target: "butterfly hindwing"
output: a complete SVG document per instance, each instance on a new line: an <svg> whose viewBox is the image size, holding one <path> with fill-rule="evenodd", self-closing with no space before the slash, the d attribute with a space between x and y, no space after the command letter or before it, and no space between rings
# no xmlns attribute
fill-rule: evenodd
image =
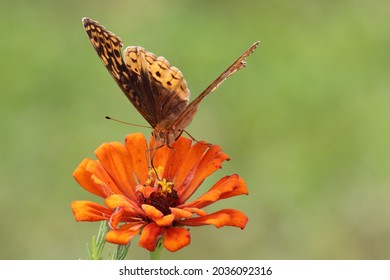
<svg viewBox="0 0 390 280"><path fill-rule="evenodd" d="M143 91L151 93L143 100L153 110L156 120L155 124L167 129L172 125L177 118L184 110L188 103L190 93L188 89L187 84L181 72L175 67L170 65L168 61L162 57L158 57L140 47L127 47L124 53L125 62L128 68L140 75L139 83L142 83Z"/></svg>

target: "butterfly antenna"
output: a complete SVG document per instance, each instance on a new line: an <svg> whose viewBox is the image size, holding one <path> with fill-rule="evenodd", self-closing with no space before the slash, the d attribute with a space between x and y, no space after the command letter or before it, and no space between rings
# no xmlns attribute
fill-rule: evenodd
<svg viewBox="0 0 390 280"><path fill-rule="evenodd" d="M110 120L124 124L132 126L140 127L145 128L150 128L152 127L136 124L135 124L123 121L113 118L109 116L104 117L109 120Z"/></svg>

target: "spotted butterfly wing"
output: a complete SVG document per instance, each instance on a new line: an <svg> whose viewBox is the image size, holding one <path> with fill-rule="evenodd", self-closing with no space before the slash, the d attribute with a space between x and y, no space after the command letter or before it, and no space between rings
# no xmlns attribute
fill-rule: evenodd
<svg viewBox="0 0 390 280"><path fill-rule="evenodd" d="M116 82L134 106L148 122L153 127L164 120L177 118L187 105L189 98L189 92L186 83L180 71L175 67L170 67L169 63L162 57L157 57L153 54L144 50L142 47L127 47L123 58L122 51L123 44L120 38L115 35L96 22L87 18L83 18L83 24L93 46L104 64ZM155 77L152 76L151 71L154 71ZM159 74L156 69L161 70Z"/></svg>
<svg viewBox="0 0 390 280"><path fill-rule="evenodd" d="M83 24L93 46L104 64L121 89L134 106L153 128L153 135L157 141L164 145L169 145L175 142L192 120L202 99L214 90L229 76L245 66L245 58L251 54L257 46L259 42L255 43L246 51L225 71L208 87L194 100L188 105L190 93L185 80L180 70L175 67L170 65L166 59L160 56L158 57L151 53L146 51L141 47L127 47L122 56L122 50L123 44L120 38L106 29L98 23L88 18L83 18Z"/></svg>

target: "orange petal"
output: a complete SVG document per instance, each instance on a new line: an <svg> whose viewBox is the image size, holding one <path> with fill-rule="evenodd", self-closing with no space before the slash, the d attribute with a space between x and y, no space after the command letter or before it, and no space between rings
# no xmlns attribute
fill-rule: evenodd
<svg viewBox="0 0 390 280"><path fill-rule="evenodd" d="M175 217L173 214L169 214L157 219L154 220L154 221L158 226L163 227L167 227L171 226L173 221L174 221Z"/></svg>
<svg viewBox="0 0 390 280"><path fill-rule="evenodd" d="M153 220L156 220L161 218L165 215L163 213L153 206L146 204L144 204L140 206L144 211L147 216Z"/></svg>
<svg viewBox="0 0 390 280"><path fill-rule="evenodd" d="M125 245L129 243L133 237L139 233L140 229L142 226L142 224L136 224L132 223L134 224L128 224L122 225L119 229L111 230L106 234L106 240L111 243L122 245Z"/></svg>
<svg viewBox="0 0 390 280"><path fill-rule="evenodd" d="M249 194L245 183L243 179L236 174L230 176L226 176L220 179L210 190L200 197L192 202L186 203L180 206L182 207L180 208L189 207L203 208L218 200L227 198L238 195L245 194Z"/></svg>
<svg viewBox="0 0 390 280"><path fill-rule="evenodd" d="M171 181L175 178L178 171L181 166L182 165L187 154L190 149L192 144L192 140L184 137L180 137L172 146L174 147L174 153L170 163L169 161L168 164L169 168L165 168L167 172L164 172L164 175L167 180Z"/></svg>
<svg viewBox="0 0 390 280"><path fill-rule="evenodd" d="M247 216L241 212L237 210L233 209L224 209L217 212L201 217L187 219L179 222L177 224L189 226L214 225L218 228L225 226L231 226L238 227L244 229L248 220Z"/></svg>
<svg viewBox="0 0 390 280"><path fill-rule="evenodd" d="M71 203L71 207L76 221L87 221L92 222L97 221L108 220L113 212L112 210L102 206L99 204L93 202L87 201L74 201Z"/></svg>
<svg viewBox="0 0 390 280"><path fill-rule="evenodd" d="M227 224L225 225L229 226L240 227L238 228L244 229L248 221L248 217L242 212L234 209L224 209L219 211L219 212L223 212L229 214L231 218L230 222Z"/></svg>
<svg viewBox="0 0 390 280"><path fill-rule="evenodd" d="M143 184L148 178L148 166L146 156L146 152L148 148L146 140L143 134L139 133L135 133L127 136L125 140L125 146L128 152L130 159L129 165L131 166L135 176L137 179L139 184Z"/></svg>
<svg viewBox="0 0 390 280"><path fill-rule="evenodd" d="M139 207L137 203L131 200L125 196L123 195L118 194L114 194L105 199L105 204L112 209L118 208L118 207L122 208L128 213L131 215L142 215L143 213L142 209Z"/></svg>
<svg viewBox="0 0 390 280"><path fill-rule="evenodd" d="M171 228L166 228L166 232L164 236L163 243L164 247L170 252L174 252L190 244L191 240L191 238L190 234L188 230L184 228L177 228L169 227Z"/></svg>
<svg viewBox="0 0 390 280"><path fill-rule="evenodd" d="M160 166L164 167L164 170L162 176L163 178L167 178L168 172L169 172L169 168L172 162L173 155L177 152L173 149L165 145L165 146L155 149L151 151L151 157L153 160L153 166L157 167Z"/></svg>
<svg viewBox="0 0 390 280"><path fill-rule="evenodd" d="M193 202L182 205L184 207L191 207L202 208L205 206L203 205L208 205L220 199L221 193L219 190L210 190L197 199Z"/></svg>
<svg viewBox="0 0 390 280"><path fill-rule="evenodd" d="M178 195L181 199L183 193L185 192L188 185L193 179L194 175L199 163L204 155L209 146L201 143L197 143L191 147L187 152L176 174L175 183L175 189L178 191ZM183 198L182 202L186 201Z"/></svg>
<svg viewBox="0 0 390 280"><path fill-rule="evenodd" d="M221 195L221 199L225 199L231 197L244 194L246 195L248 194L248 190L245 182L239 175L235 174L232 174L234 175L222 177L211 189L211 190L216 189L220 190L222 194Z"/></svg>
<svg viewBox="0 0 390 280"><path fill-rule="evenodd" d="M222 166L222 162L230 159L227 155L223 153L221 148L217 145L215 145L210 148L202 158L197 167L192 179L188 181L183 183L183 184L178 191L178 194L180 198L181 203L185 202L197 189L207 176L208 176L214 172Z"/></svg>
<svg viewBox="0 0 390 280"><path fill-rule="evenodd" d="M138 189L135 191L142 193L142 196L146 199L148 199L153 192L154 194L157 190L156 188L147 186L141 186L140 184L140 186L136 188Z"/></svg>
<svg viewBox="0 0 390 280"><path fill-rule="evenodd" d="M184 218L188 218L192 216L194 214L190 211L185 210L187 209L171 208L170 207L171 213L175 216L175 220L179 220Z"/></svg>
<svg viewBox="0 0 390 280"><path fill-rule="evenodd" d="M199 216L203 216L207 215L207 212L201 209L200 209L193 207L183 207L182 209L189 212L193 213Z"/></svg>
<svg viewBox="0 0 390 280"><path fill-rule="evenodd" d="M114 193L121 193L115 184L107 173L102 167L100 163L91 159L86 158L78 166L73 173L74 177L79 184L81 186L89 192L104 198Z"/></svg>
<svg viewBox="0 0 390 280"><path fill-rule="evenodd" d="M130 158L126 149L121 143L117 142L112 142L110 143L106 143L101 145L95 152L96 155L99 160L104 168L111 177L115 183L126 196L130 197L135 198L134 190L136 183L133 175L133 171L130 165Z"/></svg>
<svg viewBox="0 0 390 280"><path fill-rule="evenodd" d="M112 214L110 218L109 223L110 228L115 229L116 229L118 225L122 220L124 209L121 207L119 207L115 209L113 214Z"/></svg>
<svg viewBox="0 0 390 280"><path fill-rule="evenodd" d="M144 227L141 233L139 244L142 247L150 251L154 251L158 241L164 232L164 228L158 226L154 223L150 223Z"/></svg>

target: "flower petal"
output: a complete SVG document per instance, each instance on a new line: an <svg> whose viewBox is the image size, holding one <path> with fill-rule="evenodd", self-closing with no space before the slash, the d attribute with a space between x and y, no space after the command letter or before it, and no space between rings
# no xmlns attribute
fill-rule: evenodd
<svg viewBox="0 0 390 280"><path fill-rule="evenodd" d="M166 175L167 180L173 180L181 167L188 152L191 148L192 142L192 140L184 137L180 137L173 145L175 151L169 171Z"/></svg>
<svg viewBox="0 0 390 280"><path fill-rule="evenodd" d="M158 226L163 227L167 227L171 226L173 221L174 221L175 217L173 214L169 214L157 219L154 220L154 221Z"/></svg>
<svg viewBox="0 0 390 280"><path fill-rule="evenodd" d="M118 207L122 208L130 215L136 216L137 215L142 215L143 213L142 209L139 207L137 203L131 200L125 196L124 195L114 194L105 199L105 204L112 209L118 208Z"/></svg>
<svg viewBox="0 0 390 280"><path fill-rule="evenodd" d="M122 245L125 245L129 243L133 237L139 233L140 229L142 226L142 224L134 223L130 224L126 224L122 225L119 229L111 230L106 234L106 240L111 243Z"/></svg>
<svg viewBox="0 0 390 280"><path fill-rule="evenodd" d="M219 200L221 196L221 192L218 190L210 190L204 194L200 197L191 203L187 203L183 205L180 206L184 207L189 207L204 208L205 206L210 204Z"/></svg>
<svg viewBox="0 0 390 280"><path fill-rule="evenodd" d="M164 228L160 227L154 223L150 223L143 228L140 238L139 243L140 246L150 251L154 251L158 241L164 232Z"/></svg>
<svg viewBox="0 0 390 280"><path fill-rule="evenodd" d="M217 189L221 191L221 199L225 199L231 197L244 194L246 195L248 194L248 190L245 182L239 175L235 174L234 174L230 176L226 176L220 179L211 189L212 190Z"/></svg>
<svg viewBox="0 0 390 280"><path fill-rule="evenodd" d="M188 218L192 216L194 214L190 211L185 210L187 209L171 208L170 207L171 213L175 216L175 220L179 220L184 218Z"/></svg>
<svg viewBox="0 0 390 280"><path fill-rule="evenodd" d="M139 184L143 184L148 178L148 165L146 155L148 148L147 142L143 134L139 133L135 133L127 136L125 140L125 146L128 152L129 157L130 161L125 163L131 166L135 176L137 179Z"/></svg>
<svg viewBox="0 0 390 280"><path fill-rule="evenodd" d="M191 240L191 237L189 232L187 229L183 228L169 227L171 228L166 228L166 232L164 236L163 243L164 247L170 252L174 252L190 244Z"/></svg>
<svg viewBox="0 0 390 280"><path fill-rule="evenodd" d="M92 222L97 221L108 220L113 212L112 210L93 202L87 201L74 201L71 203L71 207L76 221L85 221Z"/></svg>
<svg viewBox="0 0 390 280"><path fill-rule="evenodd" d="M218 200L227 198L243 194L249 194L245 183L243 179L236 174L230 176L226 176L222 178L208 191L203 195L197 199L192 202L186 203L180 206L180 208L190 207L203 208Z"/></svg>
<svg viewBox="0 0 390 280"><path fill-rule="evenodd" d="M182 193L185 193L187 191L186 187L190 184L194 177L197 168L205 153L209 146L202 143L197 143L191 147L187 152L185 156L182 160L181 165L178 170L176 176L174 183L175 183L175 188L178 192L178 195L183 203L186 199L182 199Z"/></svg>
<svg viewBox="0 0 390 280"><path fill-rule="evenodd" d="M225 226L231 226L238 227L244 229L249 218L243 213L237 210L233 209L224 209L205 216L194 218L187 219L182 221L178 222L178 224L188 226L192 226L213 225L219 228Z"/></svg>
<svg viewBox="0 0 390 280"><path fill-rule="evenodd" d="M152 153L151 158L153 158L153 164L155 167L162 166L164 167L164 172L162 177L168 180L172 180L174 179L179 168L182 164L186 155L192 144L192 140L184 137L179 137L176 142L172 144L173 149L166 146L156 149L151 152ZM153 147L157 144L152 136L150 143L150 147Z"/></svg>
<svg viewBox="0 0 390 280"><path fill-rule="evenodd" d="M125 210L121 207L119 207L115 209L113 214L112 214L110 218L109 223L110 228L115 229L116 229L118 225L122 220L123 215L124 211Z"/></svg>
<svg viewBox="0 0 390 280"><path fill-rule="evenodd" d="M151 194L156 192L157 190L156 188L148 186L144 186L140 185L141 186L137 186L136 191L137 192L141 193L144 198L147 199L149 198Z"/></svg>
<svg viewBox="0 0 390 280"><path fill-rule="evenodd" d="M184 207L181 209L189 212L190 212L199 216L203 216L207 215L207 212L201 209L200 209L193 207Z"/></svg>
<svg viewBox="0 0 390 280"><path fill-rule="evenodd" d="M198 165L191 179L184 182L183 183L178 190L178 194L180 198L181 203L185 202L197 189L207 176L208 176L214 172L222 166L222 162L230 159L227 155L223 153L221 148L217 145L214 145L205 153ZM204 146L204 144L199 144Z"/></svg>
<svg viewBox="0 0 390 280"><path fill-rule="evenodd" d="M163 178L167 178L167 175L169 171L169 168L172 162L173 162L172 159L176 151L173 149L165 145L166 146L159 147L161 148L152 149L150 153L152 154L150 156L152 160L153 158L153 166L156 167L162 166L164 169L163 174L161 174ZM150 145L150 147L154 147L154 146L157 142L153 141L153 136Z"/></svg>
<svg viewBox="0 0 390 280"><path fill-rule="evenodd" d="M121 192L101 165L101 163L88 158L86 158L78 166L73 173L74 177L79 184L81 186L89 192L104 198L114 193L121 193Z"/></svg>
<svg viewBox="0 0 390 280"><path fill-rule="evenodd" d="M135 194L134 187L135 189L136 184L131 166L128 164L130 160L128 153L126 149L121 143L117 142L112 142L103 144L97 149L96 148L95 154L101 163L104 168L111 177L115 183L126 196L134 198Z"/></svg>
<svg viewBox="0 0 390 280"><path fill-rule="evenodd" d="M156 220L161 218L165 215L163 213L153 206L146 204L144 204L141 206L147 216L153 220Z"/></svg>

